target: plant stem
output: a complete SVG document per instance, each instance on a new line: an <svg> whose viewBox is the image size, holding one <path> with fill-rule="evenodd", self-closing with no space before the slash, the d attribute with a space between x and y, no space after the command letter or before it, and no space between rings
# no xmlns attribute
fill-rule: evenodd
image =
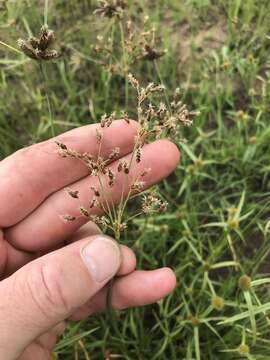
<svg viewBox="0 0 270 360"><path fill-rule="evenodd" d="M128 107L129 95L129 89L128 76L127 78L128 72L128 62L126 49L125 44L125 38L123 26L121 22L119 22L120 31L121 37L121 41L123 54L124 66L125 84L125 104L126 108Z"/></svg>
<svg viewBox="0 0 270 360"><path fill-rule="evenodd" d="M15 52L22 55L23 53L17 49L13 47L12 46L5 43L0 40L0 45L2 45Z"/></svg>
<svg viewBox="0 0 270 360"><path fill-rule="evenodd" d="M49 0L45 0L44 9L44 25L48 25L48 6Z"/></svg>
<svg viewBox="0 0 270 360"><path fill-rule="evenodd" d="M40 64L40 68L42 76L44 82L45 90L45 94L47 106L48 107L49 117L50 122L51 132L52 137L55 137L55 130L54 126L53 117L52 108L49 96L47 82L47 74L45 66L41 63Z"/></svg>
<svg viewBox="0 0 270 360"><path fill-rule="evenodd" d="M157 75L160 83L165 86L163 79L163 78L159 69L159 68L158 64L156 60L154 60L154 64ZM169 98L166 87L164 91L165 98L169 111L172 112L171 107L170 100L169 102Z"/></svg>

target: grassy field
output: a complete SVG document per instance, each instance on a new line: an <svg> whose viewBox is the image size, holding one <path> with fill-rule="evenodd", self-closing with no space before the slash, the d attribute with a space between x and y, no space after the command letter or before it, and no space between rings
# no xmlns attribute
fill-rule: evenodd
<svg viewBox="0 0 270 360"><path fill-rule="evenodd" d="M188 142L179 144L182 155L181 163L174 174L162 184L162 191L170 205L166 214L135 221L123 242L132 246L138 256L138 267L149 269L165 265L172 267L177 274L178 286L172 295L155 305L117 313L116 327L108 326L106 314L96 316L80 324L70 324L67 334L55 348L56 359L173 359L270 359L270 319L267 315L270 310L269 272L270 230L270 102L270 4L268 0L182 0L130 1L125 13L135 25L138 34L134 41L140 46L141 29L151 30L152 26L156 28L155 45L158 50L166 49L165 55L154 61L140 57L134 62L121 45L126 35L122 20L103 18L92 13L98 4L90 0L57 0L48 4L48 25L55 30L57 37L56 45L62 54L61 58L46 65L43 75L35 62L9 48L0 45L0 159L17 149L77 126L97 121L103 113L125 109L135 116L135 97L126 84L127 73L131 72L144 83L150 81L163 82L170 96L178 86L182 91L184 101L192 108L199 109L201 113L191 128L184 129L183 134ZM37 0L0 0L0 41L17 48L17 39L38 32L44 20L44 3ZM49 95L53 113L50 118L44 96L46 90ZM105 45L110 48L101 52L97 47Z"/></svg>

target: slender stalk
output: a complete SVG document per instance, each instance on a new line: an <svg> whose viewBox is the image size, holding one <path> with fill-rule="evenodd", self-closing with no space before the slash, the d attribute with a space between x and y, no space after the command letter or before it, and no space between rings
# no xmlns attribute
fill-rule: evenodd
<svg viewBox="0 0 270 360"><path fill-rule="evenodd" d="M163 85L165 85L163 79L163 78L159 69L159 68L158 64L156 60L154 60L154 64L157 75L159 79L159 82ZM172 112L168 94L166 88L164 92L166 103L171 114L171 112Z"/></svg>
<svg viewBox="0 0 270 360"><path fill-rule="evenodd" d="M5 43L0 40L0 45L2 45L15 52L21 55L23 54L21 51L17 49L12 46Z"/></svg>
<svg viewBox="0 0 270 360"><path fill-rule="evenodd" d="M123 55L125 81L125 104L126 108L128 106L129 96L129 86L127 74L128 72L128 65L127 54L125 44L125 38L124 31L123 27L122 22L119 22L120 32L121 36L121 40Z"/></svg>
<svg viewBox="0 0 270 360"><path fill-rule="evenodd" d="M44 83L45 89L45 96L48 110L49 114L50 125L51 129L51 134L54 138L55 136L55 131L53 119L53 115L52 108L48 91L48 80L46 69L44 64L40 63L40 69Z"/></svg>
<svg viewBox="0 0 270 360"><path fill-rule="evenodd" d="M48 25L48 10L49 0L45 0L44 9L44 25Z"/></svg>

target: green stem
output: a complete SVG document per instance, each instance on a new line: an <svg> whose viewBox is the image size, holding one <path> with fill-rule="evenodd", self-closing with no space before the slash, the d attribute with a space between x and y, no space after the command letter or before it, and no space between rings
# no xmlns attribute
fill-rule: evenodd
<svg viewBox="0 0 270 360"><path fill-rule="evenodd" d="M9 45L5 43L0 40L0 45L2 45L8 48L8 49L13 51L21 55L23 54L22 52L15 48L10 45Z"/></svg>
<svg viewBox="0 0 270 360"><path fill-rule="evenodd" d="M44 11L44 25L48 25L48 6L49 0L45 0Z"/></svg>
<svg viewBox="0 0 270 360"><path fill-rule="evenodd" d="M41 63L40 64L40 68L42 76L44 82L45 90L45 96L48 109L49 114L49 118L50 122L51 130L52 137L55 137L55 131L53 119L53 115L52 108L49 96L47 82L47 74L45 66Z"/></svg>
<svg viewBox="0 0 270 360"><path fill-rule="evenodd" d="M123 55L125 81L125 104L126 108L128 107L129 95L129 90L128 73L128 62L126 49L125 44L125 38L123 26L121 22L119 22L120 32L121 36L121 40Z"/></svg>
<svg viewBox="0 0 270 360"><path fill-rule="evenodd" d="M156 60L154 60L154 64L157 75L159 79L159 82L163 85L165 86L163 79L163 78L159 69L159 67ZM167 91L166 87L164 91L165 97L165 98L168 108L170 112L171 114L172 112L171 107L168 94Z"/></svg>

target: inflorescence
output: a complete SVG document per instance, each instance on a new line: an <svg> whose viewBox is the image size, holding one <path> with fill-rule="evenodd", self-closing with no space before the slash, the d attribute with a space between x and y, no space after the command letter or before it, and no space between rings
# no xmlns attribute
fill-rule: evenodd
<svg viewBox="0 0 270 360"><path fill-rule="evenodd" d="M39 61L45 60L46 61L57 59L59 57L59 53L55 50L51 50L50 48L55 39L54 31L48 29L48 26L44 25L41 29L39 38L31 36L28 40L18 39L18 45L25 55L30 58Z"/></svg>
<svg viewBox="0 0 270 360"><path fill-rule="evenodd" d="M91 187L89 204L87 208L82 206L79 207L80 217L83 217L106 229L110 229L118 240L120 236L120 233L126 229L129 221L143 214L150 214L158 212L163 212L167 209L168 203L164 200L153 190L145 191L145 178L152 170L148 168L138 172L140 174L134 178L134 167L140 163L143 157L144 145L149 142L164 137L173 137L174 141L178 141L178 134L181 126L190 126L192 122L191 118L199 113L195 112L189 112L186 105L179 100L180 93L178 89L175 93L173 100L166 106L162 101L157 105L153 105L151 100L161 95L165 90L164 86L158 84L150 83L145 87L142 87L139 82L131 73L128 77L130 85L136 90L137 98L137 120L140 126L134 141L133 151L129 161L119 160L120 149L114 147L106 160L100 155L103 142L103 130L110 127L117 118L116 113L102 116L99 127L96 131L96 139L99 150L98 157L88 153L80 153L72 149L68 148L65 144L57 142L59 153L62 157L67 157L74 158L82 162L88 169L90 176L95 177L97 186ZM131 215L126 215L125 212L127 206L128 200L136 198L141 195L140 207ZM122 183L127 185L123 185L121 202L115 206L113 199L114 187ZM67 194L74 199L80 199L79 191L75 189L67 189ZM65 221L75 221L78 217L71 215L63 215ZM129 124L130 122L127 112L122 112L124 120ZM121 182L117 182L119 176L126 178L126 181ZM117 165L112 168L108 165L115 161Z"/></svg>

